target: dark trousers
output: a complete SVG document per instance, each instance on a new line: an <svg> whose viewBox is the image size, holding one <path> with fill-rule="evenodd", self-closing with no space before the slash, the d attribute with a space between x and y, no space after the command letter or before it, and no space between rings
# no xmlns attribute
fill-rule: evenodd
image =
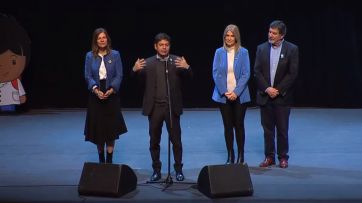
<svg viewBox="0 0 362 203"><path fill-rule="evenodd" d="M239 99L238 97L235 101L227 101L227 104L219 103L219 106L222 117L224 128L224 133L226 145L228 152L229 153L233 152L234 134L234 129L235 131L235 135L238 151L238 157L244 159L244 154L245 134L244 121L246 110L247 108L245 104L240 104Z"/></svg>
<svg viewBox="0 0 362 203"><path fill-rule="evenodd" d="M152 162L152 166L155 171L161 171L160 150L160 144L163 124L164 120L165 121L172 145L175 163L174 166L175 171L182 171L182 147L181 136L180 117L172 113L171 118L172 116L172 129L171 131L168 103L164 104L155 104L151 115L148 116L149 122L150 147L149 149L151 154Z"/></svg>
<svg viewBox="0 0 362 203"><path fill-rule="evenodd" d="M283 106L275 104L271 102L269 102L260 108L261 116L261 122L264 132L264 147L265 157L275 158L275 128L277 133L277 151L278 159L289 159L288 153L289 149L288 138L289 118L290 112L290 106Z"/></svg>

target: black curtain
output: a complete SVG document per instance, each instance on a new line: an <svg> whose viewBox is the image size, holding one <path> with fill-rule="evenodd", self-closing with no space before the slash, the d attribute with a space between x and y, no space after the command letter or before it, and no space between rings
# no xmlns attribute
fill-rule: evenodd
<svg viewBox="0 0 362 203"><path fill-rule="evenodd" d="M124 67L124 77L121 89L122 107L140 107L142 102L142 91L135 78L129 74L136 59L148 57L154 54L153 39L158 32L167 32L172 38L171 53L185 57L194 70L194 78L185 84L184 93L185 107L214 107L211 97L213 88L212 72L212 62L215 50L222 45L222 34L226 25L233 23L240 27L242 45L249 50L252 72L257 45L267 40L268 25L272 20L281 19L286 23L288 31L285 39L298 45L300 50L300 70L296 88L295 106L318 107L362 107L362 74L361 70L362 14L358 9L357 3L350 1L300 1L272 0L267 1L235 0L212 2L204 2L187 0L181 1L168 1L152 0L148 1L134 0L129 2L121 1L64 0L60 1L37 0L33 1L2 2L0 12L14 16L21 25L27 30L32 42L31 59L23 74L23 83L28 96L27 108L43 108L52 107L61 108L86 107L87 92L83 74L85 52L90 51L90 43L93 30L98 27L104 27L109 31L113 44L113 48L120 51ZM255 85L252 75L249 84L253 101L255 97Z"/></svg>

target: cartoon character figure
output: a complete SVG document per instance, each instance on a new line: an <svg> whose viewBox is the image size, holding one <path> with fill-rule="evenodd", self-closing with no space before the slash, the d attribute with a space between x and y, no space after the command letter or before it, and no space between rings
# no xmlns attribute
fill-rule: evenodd
<svg viewBox="0 0 362 203"><path fill-rule="evenodd" d="M0 14L0 84L0 111L15 111L15 106L26 102L26 95L20 79L22 73L24 69L28 63L30 58L30 41L24 29L17 23L15 19L4 14Z"/></svg>

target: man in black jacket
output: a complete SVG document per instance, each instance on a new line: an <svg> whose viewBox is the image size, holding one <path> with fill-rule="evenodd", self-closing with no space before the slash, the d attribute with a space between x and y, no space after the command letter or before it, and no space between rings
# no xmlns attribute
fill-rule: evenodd
<svg viewBox="0 0 362 203"><path fill-rule="evenodd" d="M174 168L176 172L176 180L183 181L184 177L182 170L182 146L181 137L180 116L182 113L182 99L181 86L182 80L186 77L191 76L192 72L190 67L184 58L169 54L170 48L170 37L164 33L160 33L155 36L154 47L157 53L156 55L145 59L137 59L133 68L133 71L142 77L145 83L145 87L143 101L143 115L148 116L149 124L150 146L150 150L152 161L153 173L150 179L152 181L161 180L160 144L163 122L165 121L173 148L174 160L175 161ZM170 106L173 112L170 112ZM170 122L170 114L171 118L172 122Z"/></svg>
<svg viewBox="0 0 362 203"><path fill-rule="evenodd" d="M288 153L289 148L288 139L288 130L289 124L290 106L292 102L293 91L298 72L299 54L297 46L284 40L286 32L286 26L282 21L276 20L271 23L269 27L268 41L258 46L257 48L254 71L257 87L257 92L256 103L260 105L261 121L264 131L264 145L265 159L260 165L260 167L267 167L275 164L275 128L277 132L277 152L280 168L288 168Z"/></svg>

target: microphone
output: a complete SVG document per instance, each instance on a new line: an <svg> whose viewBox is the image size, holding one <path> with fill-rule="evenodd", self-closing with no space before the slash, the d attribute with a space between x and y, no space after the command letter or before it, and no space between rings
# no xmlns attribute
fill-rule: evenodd
<svg viewBox="0 0 362 203"><path fill-rule="evenodd" d="M169 57L168 57L166 58L165 59L165 71L167 75L168 73L168 61Z"/></svg>
<svg viewBox="0 0 362 203"><path fill-rule="evenodd" d="M165 71L167 75L168 73L168 63L169 59L171 61L173 60L169 57L171 56L166 56L168 57L160 58L159 59L160 61L165 62Z"/></svg>

